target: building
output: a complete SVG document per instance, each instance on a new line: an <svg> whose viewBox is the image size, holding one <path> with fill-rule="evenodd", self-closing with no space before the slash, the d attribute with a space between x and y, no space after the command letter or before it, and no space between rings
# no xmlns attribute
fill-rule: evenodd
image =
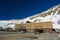
<svg viewBox="0 0 60 40"><path fill-rule="evenodd" d="M28 32L37 32L35 31L40 32L52 32L52 22L41 22L37 23L30 23L20 24L16 24L15 27L16 30L21 31L23 29Z"/></svg>

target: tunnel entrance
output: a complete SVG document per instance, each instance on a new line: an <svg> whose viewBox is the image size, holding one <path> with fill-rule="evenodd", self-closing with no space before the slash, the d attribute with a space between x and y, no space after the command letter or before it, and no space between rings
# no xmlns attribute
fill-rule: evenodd
<svg viewBox="0 0 60 40"><path fill-rule="evenodd" d="M18 31L22 32L26 32L26 29L21 29Z"/></svg>
<svg viewBox="0 0 60 40"><path fill-rule="evenodd" d="M44 32L43 29L35 29L35 33L43 33Z"/></svg>
<svg viewBox="0 0 60 40"><path fill-rule="evenodd" d="M39 29L39 32L42 33L43 33L43 29Z"/></svg>
<svg viewBox="0 0 60 40"><path fill-rule="evenodd" d="M19 30L19 32L26 32L26 28L23 26L21 26Z"/></svg>

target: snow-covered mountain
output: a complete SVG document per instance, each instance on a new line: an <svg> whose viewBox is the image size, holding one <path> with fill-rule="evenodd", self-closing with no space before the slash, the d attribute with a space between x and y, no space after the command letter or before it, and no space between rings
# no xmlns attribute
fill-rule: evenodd
<svg viewBox="0 0 60 40"><path fill-rule="evenodd" d="M52 22L53 24L53 28L57 29L55 28L60 29L60 4L58 5L57 5L49 9L48 10L38 14L25 18L17 20L1 20L0 23L0 27L7 28L8 27L15 28L15 24L22 24L27 22L27 21L36 23L39 22Z"/></svg>

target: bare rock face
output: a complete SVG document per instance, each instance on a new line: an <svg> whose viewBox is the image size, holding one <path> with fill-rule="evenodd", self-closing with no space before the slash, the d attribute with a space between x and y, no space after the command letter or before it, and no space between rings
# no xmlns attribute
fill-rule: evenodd
<svg viewBox="0 0 60 40"><path fill-rule="evenodd" d="M59 19L58 24L60 24L60 20Z"/></svg>
<svg viewBox="0 0 60 40"><path fill-rule="evenodd" d="M26 23L32 23L30 21L26 21Z"/></svg>

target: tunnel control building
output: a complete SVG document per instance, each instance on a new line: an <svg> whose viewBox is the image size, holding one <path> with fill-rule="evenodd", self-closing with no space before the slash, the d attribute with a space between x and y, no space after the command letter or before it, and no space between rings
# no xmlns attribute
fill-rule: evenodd
<svg viewBox="0 0 60 40"><path fill-rule="evenodd" d="M52 27L53 29L52 24L52 22L41 22L37 23L29 23L21 24L17 24L15 25L15 29L19 31L21 29L26 29L27 32L35 32L37 30L45 32L52 32Z"/></svg>

